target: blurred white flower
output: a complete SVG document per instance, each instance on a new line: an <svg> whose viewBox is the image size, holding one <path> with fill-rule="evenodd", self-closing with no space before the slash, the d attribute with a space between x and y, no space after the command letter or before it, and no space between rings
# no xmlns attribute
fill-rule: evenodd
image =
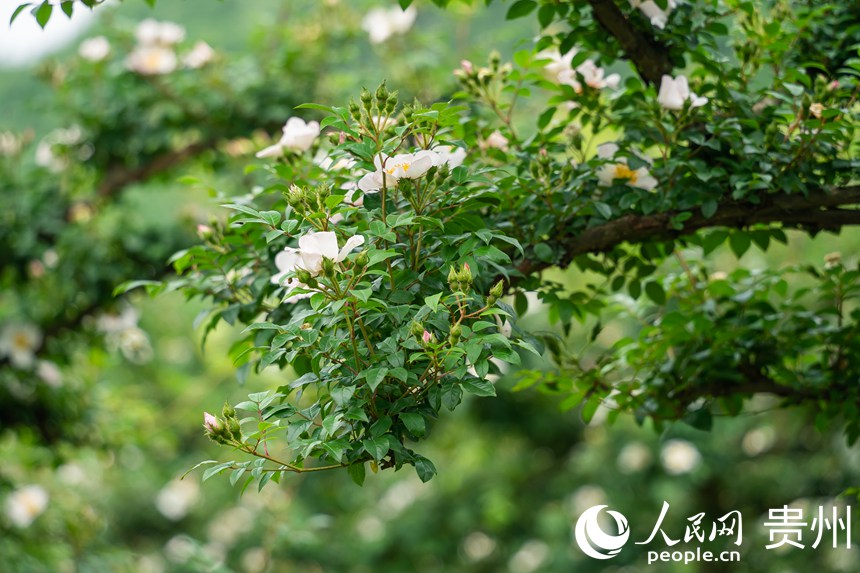
<svg viewBox="0 0 860 573"><path fill-rule="evenodd" d="M809 110L813 117L817 119L821 119L825 108L820 102L816 102L809 105Z"/></svg>
<svg viewBox="0 0 860 573"><path fill-rule="evenodd" d="M70 126L72 127L55 129L42 138L36 148L35 155L35 163L54 172L59 172L66 168L69 163L67 158L55 153L54 148L55 145L64 146L72 146L81 143L83 139L83 132L79 126Z"/></svg>
<svg viewBox="0 0 860 573"><path fill-rule="evenodd" d="M148 337L144 331L139 328L135 327L121 331L116 337L116 343L123 356L130 361L137 364L142 364L151 360L153 355L153 351Z"/></svg>
<svg viewBox="0 0 860 573"><path fill-rule="evenodd" d="M411 6L405 10L402 9L398 6L387 8L375 8L369 11L362 21L362 27L369 35L371 43L376 44L384 42L394 35L402 35L409 31L415 21L417 14L415 7Z"/></svg>
<svg viewBox="0 0 860 573"><path fill-rule="evenodd" d="M199 487L196 481L174 479L162 488L157 495L155 501L156 508L163 516L172 521L177 521L186 516L199 497Z"/></svg>
<svg viewBox="0 0 860 573"><path fill-rule="evenodd" d="M509 141L499 130L495 130L481 142L480 146L484 149L492 148L504 151L508 150Z"/></svg>
<svg viewBox="0 0 860 573"><path fill-rule="evenodd" d="M254 547L248 549L242 553L240 560L243 569L245 573L261 573L265 570L269 560L269 553L264 547Z"/></svg>
<svg viewBox="0 0 860 573"><path fill-rule="evenodd" d="M663 75L662 78L657 100L660 105L665 108L671 110L679 110L683 109L685 102L689 100L691 107L699 107L708 103L708 97L700 97L690 91L687 78L683 75L673 78L668 75Z"/></svg>
<svg viewBox="0 0 860 573"><path fill-rule="evenodd" d="M0 333L0 357L6 357L13 366L19 368L29 368L33 366L35 359L35 353L42 341L42 334L40 330L35 324L29 323L18 324L10 323L5 325Z"/></svg>
<svg viewBox="0 0 860 573"><path fill-rule="evenodd" d="M22 145L21 139L12 132L2 131L4 132L0 132L0 156L11 156L16 155L21 151Z"/></svg>
<svg viewBox="0 0 860 573"><path fill-rule="evenodd" d="M96 36L85 40L80 44L78 52L81 58L89 61L96 62L104 60L110 53L110 42L103 36Z"/></svg>
<svg viewBox="0 0 860 573"><path fill-rule="evenodd" d="M764 427L755 428L747 432L742 439L742 448L745 454L752 457L759 455L771 449L776 441L776 434L774 430L771 426L762 426Z"/></svg>
<svg viewBox="0 0 860 573"><path fill-rule="evenodd" d="M179 534L171 538L165 545L164 552L168 559L175 563L185 563L197 552L197 546L193 539L187 535L183 534Z"/></svg>
<svg viewBox="0 0 860 573"><path fill-rule="evenodd" d="M676 439L672 439L667 441L663 446L661 453L661 462L667 472L673 475L678 475L688 473L694 470L701 463L701 455L694 445L684 440Z"/></svg>
<svg viewBox="0 0 860 573"><path fill-rule="evenodd" d="M320 125L317 121L306 122L302 119L297 117L292 117L287 121L282 130L282 136L278 143L265 148L257 153L256 157L260 158L277 157L281 156L285 150L300 152L307 151L314 143L320 134Z"/></svg>
<svg viewBox="0 0 860 573"><path fill-rule="evenodd" d="M280 285L287 274L300 270L307 270L313 277L322 273L323 257L337 262L343 261L352 250L364 243L364 237L360 235L354 236L349 238L343 248L339 249L335 232L328 231L324 232L310 232L299 238L299 249L287 247L276 256L275 262L280 272L271 278L271 282ZM294 286L303 286L297 280Z"/></svg>
<svg viewBox="0 0 860 573"><path fill-rule="evenodd" d="M57 467L57 476L60 481L69 486L74 486L82 484L87 480L87 474L83 467L79 464L74 462L70 462Z"/></svg>
<svg viewBox="0 0 860 573"><path fill-rule="evenodd" d="M415 179L424 175L432 167L441 163L441 159L435 151L423 150L413 154L400 154L390 157L375 156L374 163L377 170L364 175L358 183L358 187L363 191L370 193L378 191L385 184L392 184L401 178Z"/></svg>
<svg viewBox="0 0 860 573"><path fill-rule="evenodd" d="M668 0L667 6L665 10L661 9L653 0L648 0L644 1L638 0L630 0L631 6L640 10L650 21L652 25L660 29L664 28L668 21L669 15L674 8L677 7L675 0Z"/></svg>
<svg viewBox="0 0 860 573"><path fill-rule="evenodd" d="M203 67L213 59L215 55L215 52L209 44L204 41L198 41L193 47L191 51L186 54L182 59L182 63L186 68L197 69Z"/></svg>
<svg viewBox="0 0 860 573"><path fill-rule="evenodd" d="M619 453L616 463L620 471L625 474L631 474L643 470L650 464L652 457L651 450L646 446L639 442L633 442L624 446Z"/></svg>
<svg viewBox="0 0 860 573"><path fill-rule="evenodd" d="M126 68L136 73L143 75L161 75L171 73L177 68L178 62L176 54L172 48L168 46L157 44L151 45L140 45L134 48L126 60Z"/></svg>
<svg viewBox="0 0 860 573"><path fill-rule="evenodd" d="M628 167L627 159L623 157L614 158L619 149L617 145L613 143L606 143L598 146L598 158L614 161L614 163L603 164L597 173L600 185L607 186L612 185L615 180L624 180L627 185L647 190L651 190L655 188L657 184L657 180L651 176L649 171L644 167L633 170Z"/></svg>
<svg viewBox="0 0 860 573"><path fill-rule="evenodd" d="M475 562L480 561L492 554L496 547L496 542L492 538L480 531L476 531L469 534L464 540L462 544L463 551L468 560Z"/></svg>
<svg viewBox="0 0 860 573"><path fill-rule="evenodd" d="M529 540L512 556L508 563L508 567L512 573L531 573L539 569L549 556L550 552L548 545L540 540Z"/></svg>
<svg viewBox="0 0 860 573"><path fill-rule="evenodd" d="M160 22L150 18L140 22L136 28L135 35L138 43L145 46L158 45L167 46L179 43L185 38L185 29L181 26L172 22Z"/></svg>
<svg viewBox="0 0 860 573"><path fill-rule="evenodd" d="M9 519L15 527L24 528L29 527L35 519L44 512L47 507L49 499L49 495L45 489L38 485L27 485L16 490L7 497L5 506L6 514Z"/></svg>
<svg viewBox="0 0 860 573"><path fill-rule="evenodd" d="M582 77L586 85L592 88L597 89L609 88L616 89L620 81L620 75L616 73L611 74L608 76L604 77L605 72L603 68L596 65L592 60L588 59L577 67L576 70Z"/></svg>
<svg viewBox="0 0 860 573"><path fill-rule="evenodd" d="M49 386L55 388L62 386L63 380L61 371L57 365L53 362L45 360L38 360L36 368L36 372L38 377Z"/></svg>
<svg viewBox="0 0 860 573"><path fill-rule="evenodd" d="M104 334L116 334L127 329L136 327L138 323L139 313L133 306L124 306L120 312L116 314L106 313L99 316L96 321L96 328Z"/></svg>
<svg viewBox="0 0 860 573"><path fill-rule="evenodd" d="M568 501L571 515L578 516L591 506L602 504L606 502L606 493L601 487L589 484L580 487L572 494Z"/></svg>

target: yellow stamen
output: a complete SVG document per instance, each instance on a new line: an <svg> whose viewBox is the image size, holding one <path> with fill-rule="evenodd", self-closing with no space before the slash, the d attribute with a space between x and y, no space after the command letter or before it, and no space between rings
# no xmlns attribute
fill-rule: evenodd
<svg viewBox="0 0 860 573"><path fill-rule="evenodd" d="M615 171L614 178L619 179L628 179L630 183L636 183L639 175L636 170L631 170L626 164L620 163L615 165Z"/></svg>

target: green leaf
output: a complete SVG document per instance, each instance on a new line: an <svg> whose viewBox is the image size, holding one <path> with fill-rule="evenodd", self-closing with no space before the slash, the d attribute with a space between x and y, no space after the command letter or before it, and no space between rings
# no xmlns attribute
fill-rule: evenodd
<svg viewBox="0 0 860 573"><path fill-rule="evenodd" d="M362 443L363 447L367 453L371 455L376 461L380 461L387 453L389 449L388 439L384 436L365 439Z"/></svg>
<svg viewBox="0 0 860 573"><path fill-rule="evenodd" d="M443 293L437 293L437 294L429 296L425 298L425 304L429 307L435 312L438 307L439 301Z"/></svg>
<svg viewBox="0 0 860 573"><path fill-rule="evenodd" d="M530 13L536 9L538 3L534 0L519 0L513 4L508 11L506 17L507 20L511 20L527 16Z"/></svg>
<svg viewBox="0 0 860 573"><path fill-rule="evenodd" d="M34 14L37 21L40 26L43 30L50 19L53 9L53 5L48 1L50 0L45 0L39 7L35 9Z"/></svg>
<svg viewBox="0 0 860 573"><path fill-rule="evenodd" d="M421 414L409 412L404 412L399 415L400 419L409 432L418 437L420 437L424 435L426 431L426 427L425 418Z"/></svg>
<svg viewBox="0 0 860 573"><path fill-rule="evenodd" d="M348 466L347 470L350 477L357 485L362 486L365 480L366 475L366 471L365 466L363 462L355 463Z"/></svg>
<svg viewBox="0 0 860 573"><path fill-rule="evenodd" d="M474 395L483 397L496 396L496 393L494 385L485 379L471 379L463 382L462 385L465 390Z"/></svg>
<svg viewBox="0 0 860 573"><path fill-rule="evenodd" d="M426 483L436 475L437 471L433 463L428 459L422 456L416 459L414 463L416 471L421 481Z"/></svg>
<svg viewBox="0 0 860 573"><path fill-rule="evenodd" d="M9 22L10 26L14 22L23 10L31 6L31 3L25 3L18 6L13 12Z"/></svg>
<svg viewBox="0 0 860 573"><path fill-rule="evenodd" d="M368 369L365 374L365 378L372 393L377 388L387 375L389 370L387 367Z"/></svg>
<svg viewBox="0 0 860 573"><path fill-rule="evenodd" d="M744 255L751 245L751 237L746 233L741 231L737 231L730 236L729 241L730 246L737 258L741 258Z"/></svg>
<svg viewBox="0 0 860 573"><path fill-rule="evenodd" d="M60 6L62 10L66 15L67 17L71 18L73 14L74 7L74 3L72 0L69 0L61 2Z"/></svg>
<svg viewBox="0 0 860 573"><path fill-rule="evenodd" d="M655 281L649 281L645 286L645 293L654 303L663 306L666 302L666 294L660 283Z"/></svg>

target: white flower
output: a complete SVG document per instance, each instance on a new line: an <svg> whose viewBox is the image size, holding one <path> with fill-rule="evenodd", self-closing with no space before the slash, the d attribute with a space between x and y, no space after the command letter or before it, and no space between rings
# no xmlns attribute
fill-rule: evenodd
<svg viewBox="0 0 860 573"><path fill-rule="evenodd" d="M7 497L5 507L7 516L16 527L23 528L27 527L40 515L44 512L48 505L49 497L45 489L37 485L28 485L18 489Z"/></svg>
<svg viewBox="0 0 860 573"><path fill-rule="evenodd" d="M484 148L490 148L499 149L506 152L508 149L509 140L499 131L495 130L483 141L481 146Z"/></svg>
<svg viewBox="0 0 860 573"><path fill-rule="evenodd" d="M153 351L148 337L144 331L136 327L122 330L116 337L116 343L124 357L130 361L137 364L142 364L147 362L152 359Z"/></svg>
<svg viewBox="0 0 860 573"><path fill-rule="evenodd" d="M282 129L283 133L279 142L262 150L255 155L259 158L276 157L282 155L285 149L290 151L301 152L307 151L314 143L320 134L320 125L317 121L306 122L302 119L297 117L292 117L286 123Z"/></svg>
<svg viewBox="0 0 860 573"><path fill-rule="evenodd" d="M299 270L306 270L313 276L317 276L322 272L323 258L331 259L335 262L342 262L352 250L364 243L364 237L360 235L349 238L343 248L338 249L337 237L335 233L330 231L323 232L310 232L299 238L299 249L287 247L276 256L275 263L280 272L271 278L271 282L280 285L287 274ZM297 280L292 286L302 286Z"/></svg>
<svg viewBox="0 0 860 573"><path fill-rule="evenodd" d="M358 183L359 189L365 192L375 192L386 184L394 183L401 178L415 179L424 175L431 167L442 163L435 151L423 150L413 154L399 154L392 157L381 158L377 156L374 160L377 170L366 174Z"/></svg>
<svg viewBox="0 0 860 573"><path fill-rule="evenodd" d="M40 360L37 362L36 371L37 375L49 386L55 388L62 386L62 374L59 368L55 363L44 360Z"/></svg>
<svg viewBox="0 0 860 573"><path fill-rule="evenodd" d="M665 108L671 110L679 110L683 109L685 102L689 100L691 107L699 107L705 105L708 101L708 97L700 97L690 91L687 79L683 74L674 79L668 75L663 75L657 100L660 105Z"/></svg>
<svg viewBox="0 0 860 573"><path fill-rule="evenodd" d="M651 450L643 444L638 442L633 442L626 445L619 453L617 460L617 465L620 471L625 474L631 474L645 469L651 461Z"/></svg>
<svg viewBox="0 0 860 573"><path fill-rule="evenodd" d="M145 19L139 23L136 29L135 34L137 40L140 45L147 46L158 45L167 46L179 43L185 38L185 29L180 25L170 22L160 22L153 19Z"/></svg>
<svg viewBox="0 0 860 573"><path fill-rule="evenodd" d="M94 62L102 61L110 54L110 45L107 39L103 36L97 36L92 38L87 39L82 42L79 48L79 54L83 59Z"/></svg>
<svg viewBox="0 0 860 573"><path fill-rule="evenodd" d="M178 62L177 57L172 48L162 45L155 44L151 45L140 45L134 48L125 61L127 69L142 75L161 75L173 72L177 67Z"/></svg>
<svg viewBox="0 0 860 573"><path fill-rule="evenodd" d="M562 56L557 48L549 48L537 53L535 57L541 60L551 60L543 66L546 73L550 80L559 83L567 83L567 78L563 81L561 76L572 71L572 61L577 52L577 49L572 49Z"/></svg>
<svg viewBox="0 0 860 573"><path fill-rule="evenodd" d="M825 107L820 102L816 102L809 105L809 110L813 117L820 120L825 109Z"/></svg>
<svg viewBox="0 0 860 573"><path fill-rule="evenodd" d="M185 55L182 60L183 64L186 68L197 69L203 67L213 59L216 53L206 41L199 41L193 46L192 50Z"/></svg>
<svg viewBox="0 0 860 573"><path fill-rule="evenodd" d="M618 86L620 79L620 75L616 73L611 74L608 76L604 77L604 69L596 65L592 60L588 59L577 67L576 70L582 77L586 85L595 89L611 88L613 89Z"/></svg>
<svg viewBox="0 0 860 573"><path fill-rule="evenodd" d="M665 469L669 474L678 475L691 472L701 463L701 456L698 450L690 443L683 440L674 439L666 442L663 447L661 453L661 461Z"/></svg>
<svg viewBox="0 0 860 573"><path fill-rule="evenodd" d="M25 324L7 324L0 333L0 356L7 357L12 365L18 368L29 368L33 366L36 350L40 345L42 338L41 332L36 325L29 323Z"/></svg>
<svg viewBox="0 0 860 573"><path fill-rule="evenodd" d="M138 311L132 306L125 306L119 314L103 314L98 317L96 321L96 328L104 334L116 334L127 329L136 327L138 323L139 315Z"/></svg>
<svg viewBox="0 0 860 573"><path fill-rule="evenodd" d="M598 146L598 157L602 159L612 160L616 163L605 164L598 170L597 174L600 185L607 186L612 185L615 179L626 180L626 184L630 186L648 190L654 189L657 184L657 180L651 176L648 170L644 167L633 170L628 167L626 158L620 157L615 160L615 155L619 149L617 145L613 143L606 143Z"/></svg>
<svg viewBox="0 0 860 573"><path fill-rule="evenodd" d="M675 0L668 0L667 6L665 10L661 9L653 0L647 0L643 2L640 0L630 0L631 6L640 10L646 17L650 19L651 24L659 29L663 29L667 23L670 12L677 6Z"/></svg>
<svg viewBox="0 0 860 573"><path fill-rule="evenodd" d="M452 169L462 165L467 155L466 150L460 147L447 145L443 146L436 146L431 150L436 153L436 167L445 163Z"/></svg>
<svg viewBox="0 0 860 573"><path fill-rule="evenodd" d="M412 26L417 16L417 12L413 5L404 10L399 7L393 7L388 9L382 8L374 8L368 12L362 21L362 28L369 33L371 43L376 44L384 42L392 36L398 34L405 34Z"/></svg>
<svg viewBox="0 0 860 573"><path fill-rule="evenodd" d="M156 508L163 516L172 521L177 521L186 516L199 497L199 486L195 481L174 479L158 492L155 501Z"/></svg>

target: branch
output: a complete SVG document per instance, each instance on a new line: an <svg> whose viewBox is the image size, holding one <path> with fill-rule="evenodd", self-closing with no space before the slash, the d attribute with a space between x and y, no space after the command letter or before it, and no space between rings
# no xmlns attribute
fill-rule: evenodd
<svg viewBox="0 0 860 573"><path fill-rule="evenodd" d="M669 57L667 49L650 34L639 29L628 20L613 0L589 0L595 18L602 27L617 40L629 59L633 62L641 76L653 85L659 86L663 75L670 74L674 67Z"/></svg>
<svg viewBox="0 0 860 573"><path fill-rule="evenodd" d="M144 181L162 172L169 170L185 161L198 155L204 151L213 148L217 144L217 140L206 140L191 144L181 149L168 152L156 157L146 164L134 169L130 169L120 166L116 166L108 170L99 186L98 192L99 196L104 197L112 195L131 183Z"/></svg>
<svg viewBox="0 0 860 573"><path fill-rule="evenodd" d="M567 267L577 255L606 252L625 242L638 243L654 240L671 239L691 234L703 228L714 227L740 228L759 223L782 223L784 227L802 228L812 232L824 230L837 231L844 226L860 224L860 210L842 208L846 206L860 204L860 185L846 187L813 193L808 196L798 195L775 195L766 203L756 204L733 202L723 203L712 217L708 218L697 212L684 222L680 230L672 228L671 220L682 212L673 211L649 215L627 215L603 224L589 228L575 235L563 236L559 242L564 251L559 262L551 263L528 259L519 263L517 270L523 277L552 266Z"/></svg>

